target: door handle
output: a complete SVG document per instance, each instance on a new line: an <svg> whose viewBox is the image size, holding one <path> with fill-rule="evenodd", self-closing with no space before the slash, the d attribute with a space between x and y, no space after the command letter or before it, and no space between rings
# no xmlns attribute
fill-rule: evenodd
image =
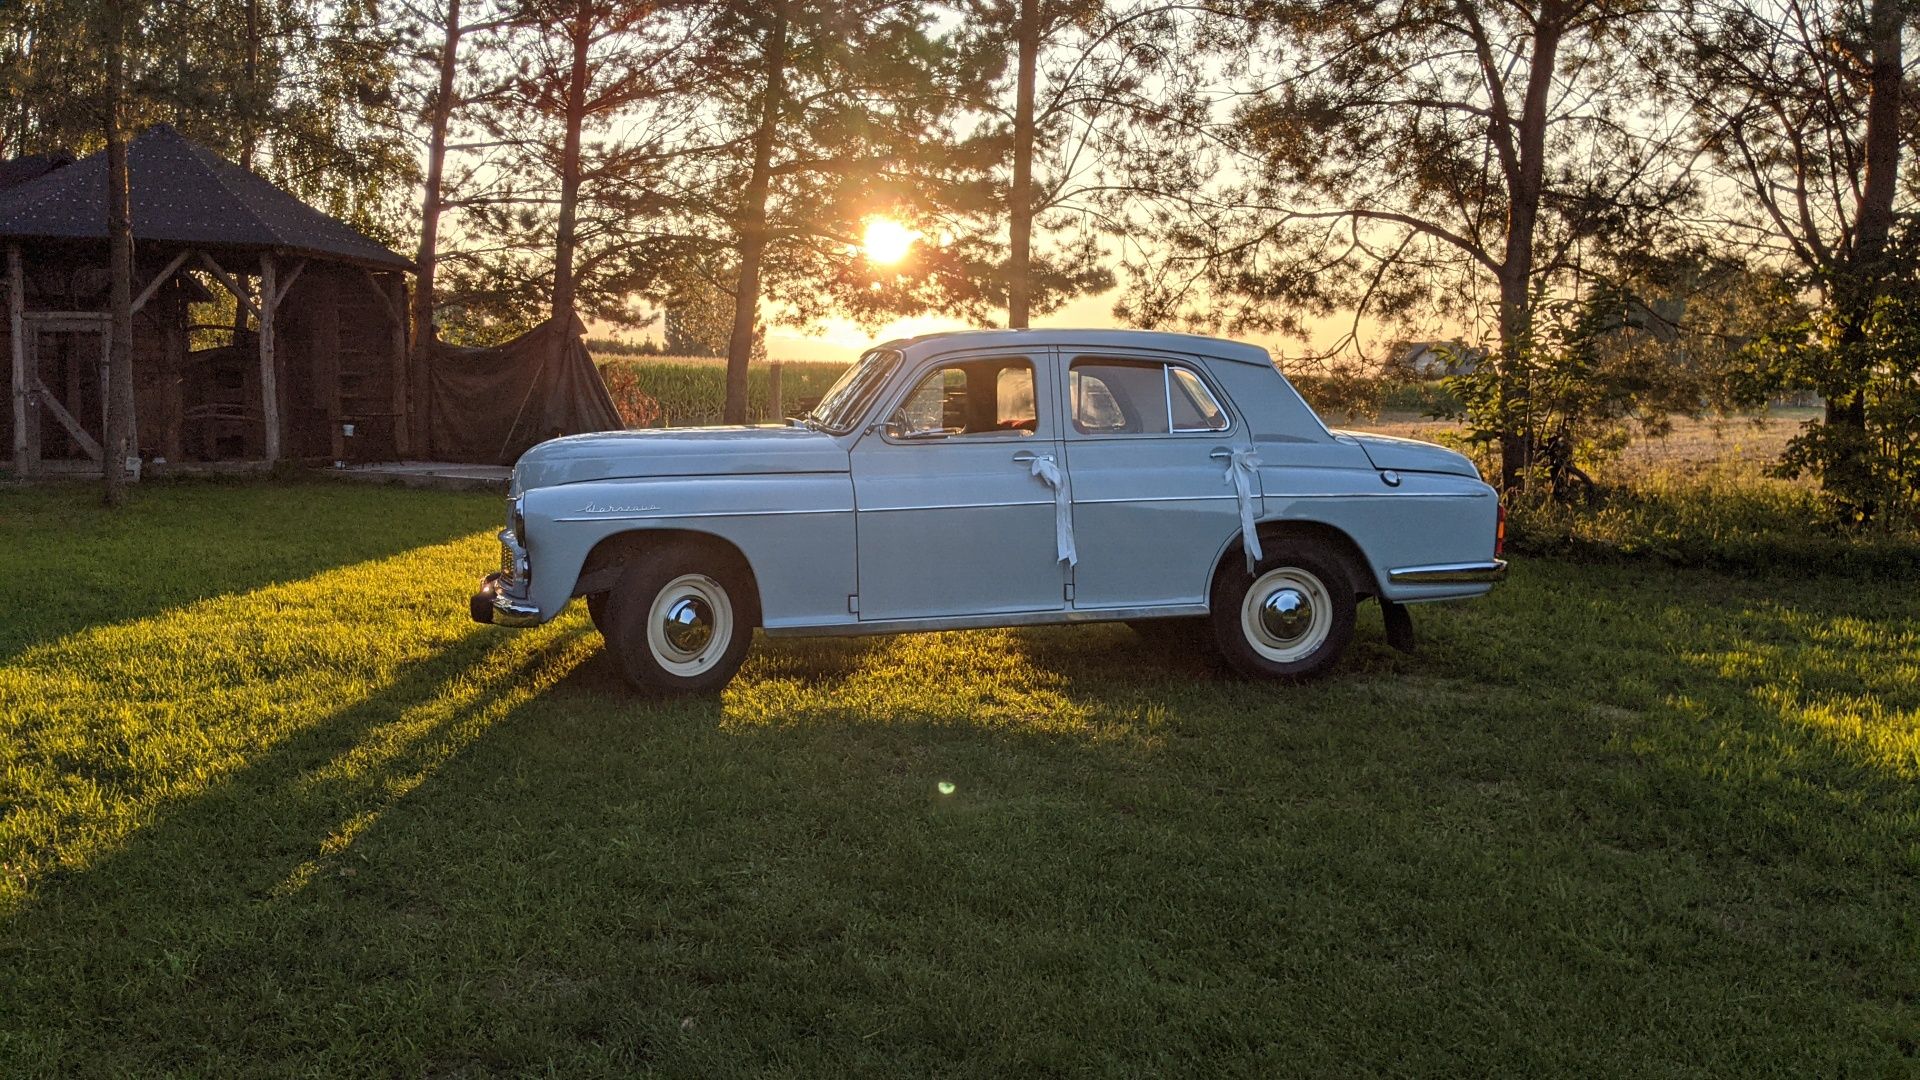
<svg viewBox="0 0 1920 1080"><path fill-rule="evenodd" d="M1210 458L1223 460L1231 458L1233 453L1232 448L1222 447L1216 447L1210 453Z"/></svg>
<svg viewBox="0 0 1920 1080"><path fill-rule="evenodd" d="M1017 464L1029 464L1037 460L1052 460L1051 455L1037 455L1030 451L1021 451L1012 456L1012 461Z"/></svg>

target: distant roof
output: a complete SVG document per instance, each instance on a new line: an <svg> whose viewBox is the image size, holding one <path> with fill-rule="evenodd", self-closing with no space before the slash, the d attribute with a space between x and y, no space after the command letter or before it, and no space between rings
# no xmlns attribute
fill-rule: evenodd
<svg viewBox="0 0 1920 1080"><path fill-rule="evenodd" d="M0 162L0 189L6 189L36 178L56 169L72 164L74 160L71 154L56 152L43 154L27 155Z"/></svg>
<svg viewBox="0 0 1920 1080"><path fill-rule="evenodd" d="M937 344L953 347L967 347L977 343L980 348L1005 348L1064 346L1097 349L1102 347L1151 349L1201 355L1265 366L1272 366L1271 356L1265 348L1237 341L1191 334L1144 330L1045 328L1041 329L1000 329L944 332L887 342L884 346L905 351L921 345Z"/></svg>
<svg viewBox="0 0 1920 1080"><path fill-rule="evenodd" d="M324 214L251 172L221 158L162 124L147 129L129 144L129 168L134 234L137 241L309 254L383 268L412 269L411 262L338 220ZM106 156L103 150L65 168L57 168L0 191L0 239L105 241Z"/></svg>

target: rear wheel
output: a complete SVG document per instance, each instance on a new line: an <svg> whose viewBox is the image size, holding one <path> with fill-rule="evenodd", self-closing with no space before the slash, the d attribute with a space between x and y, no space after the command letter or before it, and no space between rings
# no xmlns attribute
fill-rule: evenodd
<svg viewBox="0 0 1920 1080"><path fill-rule="evenodd" d="M1247 676L1301 680L1322 674L1336 662L1352 639L1357 605L1350 579L1341 560L1311 543L1282 541L1271 544L1251 576L1236 565L1223 570L1214 585L1210 619L1222 655L1235 670Z"/></svg>
<svg viewBox="0 0 1920 1080"><path fill-rule="evenodd" d="M719 690L738 672L751 642L753 622L749 578L728 560L690 546L672 545L639 555L630 562L607 600L603 633L627 680L637 688L654 693L701 693Z"/></svg>

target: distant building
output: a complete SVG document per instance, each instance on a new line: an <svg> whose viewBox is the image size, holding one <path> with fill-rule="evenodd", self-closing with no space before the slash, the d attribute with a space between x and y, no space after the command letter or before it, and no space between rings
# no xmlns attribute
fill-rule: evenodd
<svg viewBox="0 0 1920 1080"><path fill-rule="evenodd" d="M1421 379L1436 379L1444 377L1471 374L1485 357L1485 350L1469 346L1457 341L1424 341L1403 343L1387 361L1387 371Z"/></svg>

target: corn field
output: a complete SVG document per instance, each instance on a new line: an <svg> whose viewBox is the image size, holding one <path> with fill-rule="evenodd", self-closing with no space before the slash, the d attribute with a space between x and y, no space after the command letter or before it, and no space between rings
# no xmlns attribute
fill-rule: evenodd
<svg viewBox="0 0 1920 1080"><path fill-rule="evenodd" d="M612 358L597 365L628 428L701 426L721 423L725 393L726 367L724 361L703 357ZM799 416L813 407L845 369L845 364L826 362L781 363L781 416L774 415L770 402L771 364L754 364L749 370L748 421L753 423L776 422L786 416Z"/></svg>

